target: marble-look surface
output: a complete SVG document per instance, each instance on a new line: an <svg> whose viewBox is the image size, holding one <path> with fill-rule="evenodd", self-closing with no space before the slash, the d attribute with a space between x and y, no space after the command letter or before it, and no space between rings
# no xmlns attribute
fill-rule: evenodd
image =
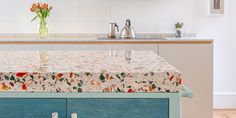
<svg viewBox="0 0 236 118"><path fill-rule="evenodd" d="M0 85L1 83L0 91L3 92L72 92L179 92L181 88L182 82L181 74L178 70L152 51L0 51Z"/></svg>

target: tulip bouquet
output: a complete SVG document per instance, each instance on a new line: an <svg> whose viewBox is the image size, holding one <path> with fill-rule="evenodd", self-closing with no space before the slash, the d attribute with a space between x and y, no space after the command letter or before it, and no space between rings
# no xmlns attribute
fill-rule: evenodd
<svg viewBox="0 0 236 118"><path fill-rule="evenodd" d="M31 6L30 11L36 13L36 16L30 21L33 21L37 19L38 17L40 21L38 32L39 34L40 39L41 38L45 38L48 34L48 30L46 22L46 18L50 16L50 13L52 9L52 6L50 6L46 3L33 3L32 8Z"/></svg>

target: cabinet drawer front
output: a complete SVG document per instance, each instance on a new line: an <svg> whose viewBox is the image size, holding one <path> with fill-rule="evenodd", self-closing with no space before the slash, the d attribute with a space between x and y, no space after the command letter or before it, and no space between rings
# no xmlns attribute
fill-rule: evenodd
<svg viewBox="0 0 236 118"><path fill-rule="evenodd" d="M59 118L66 118L66 99L0 99L0 118L51 118L53 112L58 112L59 116Z"/></svg>
<svg viewBox="0 0 236 118"><path fill-rule="evenodd" d="M68 116L69 118L70 114L74 112L77 113L79 118L169 118L169 100L167 99L68 99L67 104L67 108Z"/></svg>

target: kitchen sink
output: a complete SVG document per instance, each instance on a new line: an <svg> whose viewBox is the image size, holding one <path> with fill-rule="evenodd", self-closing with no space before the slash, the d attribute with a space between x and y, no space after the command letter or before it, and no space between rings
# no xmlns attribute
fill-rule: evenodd
<svg viewBox="0 0 236 118"><path fill-rule="evenodd" d="M165 38L138 38L130 39L116 38L97 38L97 40L168 40Z"/></svg>

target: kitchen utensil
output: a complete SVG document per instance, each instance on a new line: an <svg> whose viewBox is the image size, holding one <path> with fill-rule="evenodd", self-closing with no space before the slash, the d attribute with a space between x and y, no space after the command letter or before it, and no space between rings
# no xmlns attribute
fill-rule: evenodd
<svg viewBox="0 0 236 118"><path fill-rule="evenodd" d="M121 30L120 37L121 38L127 38L127 39L131 38L135 38L135 32L134 28L131 27L131 23L130 19L127 19L126 22L125 27Z"/></svg>
<svg viewBox="0 0 236 118"><path fill-rule="evenodd" d="M119 28L117 24L115 23L110 23L109 26L108 38L116 38L116 32L119 32Z"/></svg>

